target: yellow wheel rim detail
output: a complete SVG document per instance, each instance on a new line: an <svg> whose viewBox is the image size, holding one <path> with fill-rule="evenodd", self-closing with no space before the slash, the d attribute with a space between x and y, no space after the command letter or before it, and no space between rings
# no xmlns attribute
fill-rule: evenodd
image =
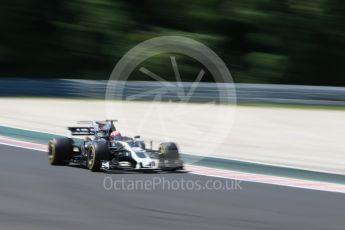
<svg viewBox="0 0 345 230"><path fill-rule="evenodd" d="M50 152L49 155L49 163L53 163L55 158L55 151L56 151L54 143L51 141L49 143Z"/></svg>
<svg viewBox="0 0 345 230"><path fill-rule="evenodd" d="M88 162L89 168L93 168L95 163L95 157L96 153L95 155L95 150L93 146L90 148L90 152L92 153L92 159L89 159Z"/></svg>

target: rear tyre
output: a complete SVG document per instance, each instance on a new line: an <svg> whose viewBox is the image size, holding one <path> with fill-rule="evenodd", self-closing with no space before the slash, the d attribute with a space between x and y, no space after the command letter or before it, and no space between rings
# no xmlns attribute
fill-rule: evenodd
<svg viewBox="0 0 345 230"><path fill-rule="evenodd" d="M109 160L108 145L106 142L94 142L93 144L89 146L88 151L88 159L87 163L88 169L94 172L97 172L101 170L102 162L102 161Z"/></svg>
<svg viewBox="0 0 345 230"><path fill-rule="evenodd" d="M55 138L51 140L50 140L48 144L48 162L52 165L67 165L70 159L73 152L73 140L70 138Z"/></svg>

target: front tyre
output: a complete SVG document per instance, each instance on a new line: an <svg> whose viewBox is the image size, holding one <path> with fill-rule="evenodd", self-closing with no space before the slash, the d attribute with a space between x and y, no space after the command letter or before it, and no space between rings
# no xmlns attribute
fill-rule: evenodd
<svg viewBox="0 0 345 230"><path fill-rule="evenodd" d="M161 170L166 171L175 171L183 169L183 162L181 161L177 144L173 142L164 142L166 143L161 143L158 150L159 150L159 166Z"/></svg>
<svg viewBox="0 0 345 230"><path fill-rule="evenodd" d="M73 140L70 138L55 138L51 140L50 140L48 144L48 162L52 165L67 165L73 152Z"/></svg>
<svg viewBox="0 0 345 230"><path fill-rule="evenodd" d="M108 160L109 159L108 152L108 146L106 142L95 142L89 146L88 151L88 159L87 163L88 169L94 172L97 172L101 170L102 165L102 161Z"/></svg>
<svg viewBox="0 0 345 230"><path fill-rule="evenodd" d="M159 152L159 156L162 158L167 159L178 159L179 157L179 151L176 143L172 142L164 142L166 143L161 143L158 150Z"/></svg>

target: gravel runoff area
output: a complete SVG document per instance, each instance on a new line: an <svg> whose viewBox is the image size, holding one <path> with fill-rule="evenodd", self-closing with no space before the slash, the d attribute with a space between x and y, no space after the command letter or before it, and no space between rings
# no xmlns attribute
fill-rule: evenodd
<svg viewBox="0 0 345 230"><path fill-rule="evenodd" d="M108 118L115 118L119 120L117 127L125 135L131 135L140 134L147 141L152 140L155 148L162 141L170 140L178 142L182 152L193 154L206 154L213 156L269 164L303 168L319 171L327 171L345 175L345 147L344 143L345 131L345 110L310 109L282 107L237 106L208 104L192 104L161 102L156 103L142 102L113 102L107 111L105 100L93 100L33 98L0 98L0 125L60 134L66 134L66 126L75 126L77 120L102 120Z"/></svg>

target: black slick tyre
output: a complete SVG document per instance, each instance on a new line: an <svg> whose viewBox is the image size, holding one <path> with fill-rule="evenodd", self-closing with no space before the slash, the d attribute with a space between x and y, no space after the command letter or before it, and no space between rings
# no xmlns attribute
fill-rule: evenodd
<svg viewBox="0 0 345 230"><path fill-rule="evenodd" d="M102 165L102 161L107 160L109 159L108 152L108 146L106 142L95 142L89 146L88 150L87 165L88 169L94 172L97 172L101 170Z"/></svg>
<svg viewBox="0 0 345 230"><path fill-rule="evenodd" d="M51 140L50 140L48 144L48 162L52 165L67 165L73 152L73 140L70 138L55 138Z"/></svg>

